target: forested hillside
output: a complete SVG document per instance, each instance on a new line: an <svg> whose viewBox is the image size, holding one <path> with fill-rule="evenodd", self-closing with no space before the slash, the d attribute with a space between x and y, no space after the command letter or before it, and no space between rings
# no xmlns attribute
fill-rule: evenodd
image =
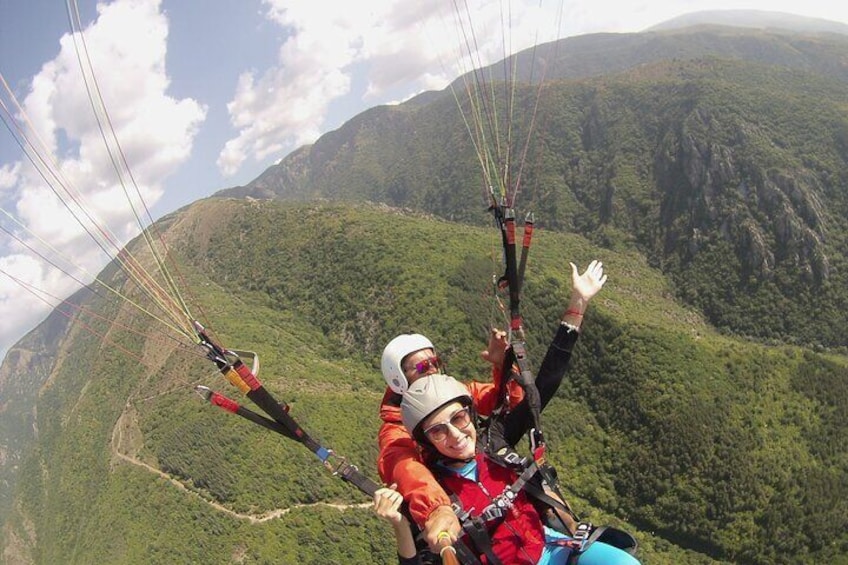
<svg viewBox="0 0 848 565"><path fill-rule="evenodd" d="M592 258L601 258L611 279L590 307L567 382L544 414L552 458L577 512L592 522L617 524L636 533L645 564L772 563L837 563L848 554L848 449L847 358L792 347L756 344L717 334L696 311L674 300L674 284L632 248L606 249L581 236L542 229L534 241L524 294L530 353L541 355L568 297L571 260L584 268ZM14 509L3 531L4 563L393 563L390 531L364 508L336 509L325 504L360 505L368 500L330 474L304 447L208 405L192 391L195 384L210 386L247 403L197 350L168 338L160 323L116 298L93 295L86 304L104 318L88 319L105 339L75 324L62 337L36 405L38 442L21 467ZM308 431L374 477L376 416L383 385L377 364L383 344L400 331L421 330L438 343L452 373L462 378L480 377L487 369L478 356L490 324L502 324L490 295L492 276L501 270L496 231L378 205L208 199L163 219L157 227L169 245L191 308L230 347L256 351L261 359L260 377ZM122 280L110 267L103 278ZM138 291L126 283L129 297Z"/></svg>
<svg viewBox="0 0 848 565"><path fill-rule="evenodd" d="M591 259L602 259L610 280L590 307L566 382L544 414L551 458L576 511L587 521L613 524L635 533L645 565L848 563L848 190L848 40L842 36L706 26L695 29L585 36L540 46L485 70L494 125L519 140L509 174L521 179L515 200L518 215L535 212L537 229L522 297L531 364L537 364L569 295L571 260L584 269ZM246 186L232 188L161 219L152 230L167 246L176 286L193 314L227 347L258 353L261 379L305 429L374 479L382 346L399 332L422 331L436 342L451 374L464 379L483 378L489 370L479 356L490 326L506 324L492 295L493 279L502 274L500 239L487 208L492 201L471 134L479 100L458 96L469 83L466 75L445 91L424 93L403 104L372 108L286 158ZM113 263L99 277L123 292L80 291L73 321L54 314L13 348L0 369L0 459L2 563L395 563L389 528L371 515L368 499L330 473L305 447L212 406L195 393L195 385L208 386L252 407L218 372L200 347L168 328L138 287ZM128 249L150 261L138 239Z"/></svg>
<svg viewBox="0 0 848 565"><path fill-rule="evenodd" d="M41 324L39 331L31 333L19 342L8 353L0 369L0 521L6 516L15 493L16 478L19 472L22 457L35 439L34 421L35 417L33 409L41 387L47 379L56 360L56 345L66 333L69 320L55 311Z"/></svg>
<svg viewBox="0 0 848 565"><path fill-rule="evenodd" d="M807 35L714 27L656 33L590 36L566 40L518 55L517 70L531 68L530 54L548 67L550 81L540 90L533 84L517 88L511 122L513 139L531 141L521 167L520 208L534 213L546 229L580 233L606 247L637 250L672 279L676 296L700 310L712 324L731 334L755 337L768 343L790 343L845 351L844 327L848 326L848 237L848 151L848 93L844 61L848 54L848 39L835 35ZM223 192L230 195L302 199L320 197L353 201L367 200L420 210L448 219L479 224L486 222L486 191L465 124L471 109L457 80L462 114L451 90L423 95L403 105L373 108L287 158L248 185ZM513 92L497 83L493 103L505 107Z"/></svg>

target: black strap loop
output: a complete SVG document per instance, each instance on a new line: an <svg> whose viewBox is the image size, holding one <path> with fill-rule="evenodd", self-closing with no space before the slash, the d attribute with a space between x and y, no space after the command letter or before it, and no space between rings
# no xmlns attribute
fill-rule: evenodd
<svg viewBox="0 0 848 565"><path fill-rule="evenodd" d="M460 500L455 494L451 493L452 506L456 514L462 528L474 546L478 553L486 556L487 560L490 565L503 565L494 553L486 524L482 518L471 516L470 512L463 509Z"/></svg>

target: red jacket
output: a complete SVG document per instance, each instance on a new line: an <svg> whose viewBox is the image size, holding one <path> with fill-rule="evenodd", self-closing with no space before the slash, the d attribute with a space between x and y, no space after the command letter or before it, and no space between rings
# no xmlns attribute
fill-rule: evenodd
<svg viewBox="0 0 848 565"><path fill-rule="evenodd" d="M418 445L403 426L400 409L401 396L388 388L381 403L380 416L383 422L378 434L379 452L377 466L381 479L388 485L397 483L397 489L404 497L408 504L411 516L422 527L432 511L439 506L450 506L451 500L422 461ZM493 368L493 383L470 382L466 384L473 399L476 410L483 415L489 415L498 403L497 388L501 381L500 368ZM523 389L512 379L508 384L509 400L511 406L515 406L523 397Z"/></svg>
<svg viewBox="0 0 848 565"><path fill-rule="evenodd" d="M541 518L523 490L521 490L515 500L512 508L508 510L502 520L497 520L487 525L493 552L502 563L534 565L540 558L546 542ZM440 482L459 498L463 509L470 512L473 517L479 516L507 487L513 484L517 477L513 471L495 463L482 454L477 454L477 481L472 480L444 470L440 475ZM474 548L473 544L466 535L463 540L469 548ZM485 555L478 555L483 564L488 563Z"/></svg>

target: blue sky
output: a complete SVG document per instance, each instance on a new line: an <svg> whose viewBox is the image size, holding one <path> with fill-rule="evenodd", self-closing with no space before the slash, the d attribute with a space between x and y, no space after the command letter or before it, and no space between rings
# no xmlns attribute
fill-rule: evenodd
<svg viewBox="0 0 848 565"><path fill-rule="evenodd" d="M105 106L133 176L154 218L227 187L246 184L297 147L313 141L370 106L401 101L423 90L444 88L450 80L471 67L462 55L452 0L374 0L367 2L298 0L77 0L86 46ZM0 98L21 127L36 132L64 175L98 219L124 241L137 233L111 167L87 98L76 56L64 0L0 0L0 70L12 93L0 90ZM848 23L848 3L818 0L800 3L783 0L582 0L549 2L536 0L466 1L480 43L474 60L487 64L502 55L501 8L510 8L513 51L558 37L598 32L635 32L684 13L717 9L753 9L779 11ZM0 133L0 208L15 221L0 220L23 241L48 240L58 252L72 257L82 273L96 273L110 259L89 241L26 158L5 126ZM51 306L8 276L0 274L0 356L48 313ZM43 262L6 233L0 233L0 269L33 287L62 298L81 286Z"/></svg>

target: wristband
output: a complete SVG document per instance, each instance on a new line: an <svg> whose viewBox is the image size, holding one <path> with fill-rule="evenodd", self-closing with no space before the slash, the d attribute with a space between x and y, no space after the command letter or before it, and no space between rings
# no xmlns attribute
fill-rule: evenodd
<svg viewBox="0 0 848 565"><path fill-rule="evenodd" d="M578 317L583 317L583 313L580 312L576 310L572 310L570 309L565 312L564 316L568 316L570 315Z"/></svg>

